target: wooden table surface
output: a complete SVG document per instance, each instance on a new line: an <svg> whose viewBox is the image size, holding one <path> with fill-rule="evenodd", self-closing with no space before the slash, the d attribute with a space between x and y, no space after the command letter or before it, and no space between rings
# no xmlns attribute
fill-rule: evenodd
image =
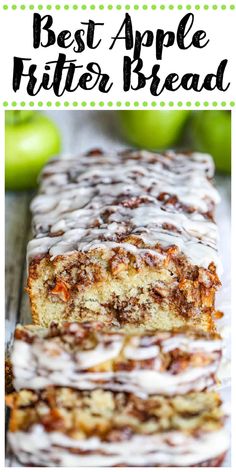
<svg viewBox="0 0 236 472"><path fill-rule="evenodd" d="M31 323L31 318L28 297L25 291L27 273L26 266L26 250L27 242L31 236L31 217L29 207L34 192L6 192L6 225L5 229L6 243L6 341L7 350L10 346L12 335L16 323ZM59 124L63 138L63 153L73 153L87 151L93 147L106 149L119 148L127 146L119 135L117 118L114 112L91 111L87 112L69 111L47 113ZM229 328L230 304L230 205L230 177L217 176L216 183L223 199L218 210L218 221L220 225L221 235L220 249L222 254L224 268L223 285L218 302L218 306L228 313L224 322ZM7 447L7 455L6 466L13 466L17 465L9 453Z"/></svg>

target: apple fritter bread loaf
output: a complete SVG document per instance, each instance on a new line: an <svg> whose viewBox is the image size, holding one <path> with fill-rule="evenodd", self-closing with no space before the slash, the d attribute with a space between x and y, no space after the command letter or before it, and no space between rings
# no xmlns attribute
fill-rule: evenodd
<svg viewBox="0 0 236 472"><path fill-rule="evenodd" d="M88 155L62 159L53 159L43 170L39 193L32 202L34 239L28 245L29 274L28 287L34 322L47 327L51 321L100 321L108 325L120 327L124 326L166 330L183 326L195 326L206 331L214 330L213 318L215 292L219 285L219 262L217 250L217 229L214 219L214 209L220 197L211 182L214 174L214 165L209 155L195 153L187 154L170 152L159 154L143 151L130 151L104 154L95 150Z"/></svg>

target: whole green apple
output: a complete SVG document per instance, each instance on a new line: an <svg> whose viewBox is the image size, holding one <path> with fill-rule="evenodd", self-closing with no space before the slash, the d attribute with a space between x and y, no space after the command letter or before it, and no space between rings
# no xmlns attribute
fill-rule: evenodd
<svg viewBox="0 0 236 472"><path fill-rule="evenodd" d="M37 179L40 171L49 158L57 154L60 150L60 145L61 141L59 132L56 126L52 120L46 116L38 112L19 112L15 111L13 112L6 112L5 133L5 181L7 190L21 190L33 188L37 185Z"/></svg>
<svg viewBox="0 0 236 472"><path fill-rule="evenodd" d="M127 111L123 111L119 112L120 118L121 129L123 132L126 139L135 145L148 149L165 149L171 146L177 142L180 136L190 112L187 110L172 110L168 111L152 110L131 110Z"/></svg>
<svg viewBox="0 0 236 472"><path fill-rule="evenodd" d="M213 110L207 111L195 111L192 115L192 124L191 122L193 141L193 146L194 150L209 153L213 156L217 170L226 173L230 173L231 169L231 115L229 111Z"/></svg>

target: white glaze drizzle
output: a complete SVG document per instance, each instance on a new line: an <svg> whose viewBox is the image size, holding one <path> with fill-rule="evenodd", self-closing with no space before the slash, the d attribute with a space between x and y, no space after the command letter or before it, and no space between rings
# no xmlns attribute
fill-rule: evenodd
<svg viewBox="0 0 236 472"><path fill-rule="evenodd" d="M30 372L23 369L17 368L16 371L17 376L14 381L14 386L17 391L23 388L35 390L40 390L49 386L54 385L63 387L64 385L81 390L93 390L102 386L105 390L125 392L131 392L138 396L154 395L155 394L168 396L177 395L183 395L193 391L201 391L214 385L214 381L212 375L216 373L219 363L215 361L208 366L200 368L190 367L186 372L173 375L167 372L159 372L152 370L145 369L126 372L122 371L112 372L102 372L82 373L72 369L69 363L66 370L42 370L38 375L35 371Z"/></svg>
<svg viewBox="0 0 236 472"><path fill-rule="evenodd" d="M62 343L56 342L54 338L50 339L44 339L40 336L34 339L32 343L28 343L22 340L16 339L13 346L12 361L14 376L14 387L18 390L22 388L39 389L52 385L68 386L81 389L96 389L101 381L104 388L119 391L125 390L139 394L162 394L169 395L186 393L193 390L199 391L213 384L212 374L216 373L221 357L222 343L221 339L195 339L191 336L168 333L168 338L164 334L161 340L161 332L159 336L131 337L124 347L124 334L107 334L97 332L97 345L92 349L82 350L79 346L71 353L66 351ZM207 357L210 361L206 366L196 367L191 365L185 370L176 375L162 369L161 353L170 352L178 348L181 352L198 353ZM135 361L154 359L154 364L151 369L147 367L140 369L134 366L131 371L113 370L108 368L107 372L86 372L86 370L118 357L123 351L123 358Z"/></svg>
<svg viewBox="0 0 236 472"><path fill-rule="evenodd" d="M103 466L113 466L121 464L137 466L157 465L170 466L192 466L217 457L228 450L229 444L229 437L224 427L216 431L203 432L197 436L178 431L148 435L136 435L127 441L109 442L101 441L97 436L84 440L77 440L58 432L47 433L39 423L28 432L20 431L13 432L8 434L9 441L13 451L21 462L27 464L54 466L75 467L92 466L96 467ZM73 453L73 447L88 452L85 454ZM67 446L71 451L65 450Z"/></svg>
<svg viewBox="0 0 236 472"><path fill-rule="evenodd" d="M166 156L140 151L129 154L125 157L110 154L102 156L70 158L51 161L43 171L40 192L32 202L33 222L35 237L28 245L28 258L48 253L53 257L74 251L87 251L97 248L110 248L121 247L137 255L151 251L157 256L161 256L154 246L159 243L163 248L174 245L196 265L206 267L213 261L219 268L219 260L217 251L218 235L216 225L206 215L212 205L219 203L219 194L208 179L214 175L214 165L210 156L196 153L189 155L170 153ZM180 204L195 209L192 213L172 204L167 206L156 198L162 193L177 197ZM120 241L120 237L132 234L138 237L147 245L148 249L140 249L135 245ZM127 205L136 199L144 199L131 209L120 202L127 201ZM58 232L64 233L58 236Z"/></svg>

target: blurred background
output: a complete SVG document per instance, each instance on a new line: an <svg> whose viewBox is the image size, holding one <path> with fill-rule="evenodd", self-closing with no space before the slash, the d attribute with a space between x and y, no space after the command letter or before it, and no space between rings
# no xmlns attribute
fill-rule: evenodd
<svg viewBox="0 0 236 472"><path fill-rule="evenodd" d="M106 150L125 147L135 147L153 150L165 150L171 148L207 152L211 154L215 161L217 172L230 175L231 154L231 111L212 110L206 111L174 110L167 111L153 110L105 111L62 111L42 112L27 110L13 110L5 112L5 148L6 190L19 190L34 189L37 185L37 177L42 167L49 158L61 152L70 153L78 153L89 150L93 147Z"/></svg>

